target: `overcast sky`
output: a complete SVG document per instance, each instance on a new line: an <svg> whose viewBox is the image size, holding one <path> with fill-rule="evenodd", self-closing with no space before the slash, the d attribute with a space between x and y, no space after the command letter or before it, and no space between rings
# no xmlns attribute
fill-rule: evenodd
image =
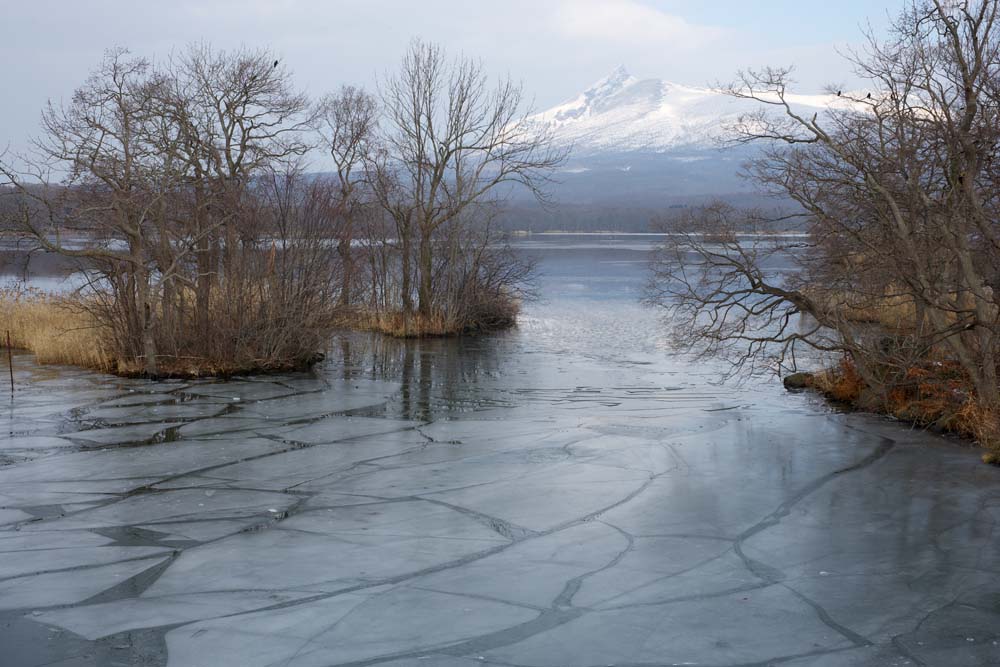
<svg viewBox="0 0 1000 667"><path fill-rule="evenodd" d="M155 60L192 41L208 41L220 48L244 45L269 47L294 71L299 86L316 95L348 83L371 86L379 75L394 67L412 36L440 43L451 52L481 58L490 72L520 79L539 110L570 98L621 64L637 77L656 77L696 86L730 78L737 68L764 64L795 65L802 92L815 92L827 83L851 85L851 74L836 50L859 43L861 27L870 22L879 31L905 0L352 0L0 0L0 82L2 89L0 144L18 146L37 131L39 110L47 99L66 99L110 46L120 45Z"/></svg>

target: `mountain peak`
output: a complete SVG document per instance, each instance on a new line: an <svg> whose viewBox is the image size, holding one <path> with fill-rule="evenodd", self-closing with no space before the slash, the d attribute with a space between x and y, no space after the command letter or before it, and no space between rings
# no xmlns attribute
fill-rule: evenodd
<svg viewBox="0 0 1000 667"><path fill-rule="evenodd" d="M629 72L624 64L619 64L611 73L607 78L608 79L623 80L621 81L627 80L631 76Z"/></svg>
<svg viewBox="0 0 1000 667"><path fill-rule="evenodd" d="M599 80L590 86L584 93L585 97L591 98L608 95L618 91L635 81L624 65L620 65L607 76Z"/></svg>
<svg viewBox="0 0 1000 667"><path fill-rule="evenodd" d="M630 75L625 66L619 66L575 98L535 115L536 120L552 128L556 140L573 146L577 155L617 152L641 151L649 153L714 147L717 139L726 132L726 127L742 115L760 109L756 102L733 98L716 89L685 85L654 78L640 80ZM789 102L804 114L823 113L830 103L830 96L797 95L789 97Z"/></svg>

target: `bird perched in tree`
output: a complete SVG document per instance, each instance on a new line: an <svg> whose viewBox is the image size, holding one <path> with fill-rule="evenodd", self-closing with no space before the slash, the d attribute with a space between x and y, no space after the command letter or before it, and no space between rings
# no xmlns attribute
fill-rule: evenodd
<svg viewBox="0 0 1000 667"><path fill-rule="evenodd" d="M871 93L868 93L866 97L866 99L871 99L872 96Z"/></svg>
<svg viewBox="0 0 1000 667"><path fill-rule="evenodd" d="M276 60L273 63L273 68L276 68L278 66L279 62L280 61Z"/></svg>
<svg viewBox="0 0 1000 667"><path fill-rule="evenodd" d="M838 90L836 94L839 98L842 94L842 91Z"/></svg>

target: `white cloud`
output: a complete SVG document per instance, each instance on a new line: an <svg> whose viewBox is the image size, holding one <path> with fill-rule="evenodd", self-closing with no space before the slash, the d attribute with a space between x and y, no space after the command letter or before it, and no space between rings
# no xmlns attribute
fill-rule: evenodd
<svg viewBox="0 0 1000 667"><path fill-rule="evenodd" d="M560 0L556 5L554 15L555 29L570 38L602 41L608 43L658 45L662 48L679 49L691 49L705 46L724 37L727 32L721 28L694 24L681 17L667 13L634 0Z"/></svg>

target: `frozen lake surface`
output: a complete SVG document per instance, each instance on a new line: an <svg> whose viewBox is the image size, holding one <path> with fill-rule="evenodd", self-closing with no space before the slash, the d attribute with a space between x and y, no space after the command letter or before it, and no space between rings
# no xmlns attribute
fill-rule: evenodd
<svg viewBox="0 0 1000 667"><path fill-rule="evenodd" d="M17 393L4 406L0 453L0 662L4 667L129 665L322 667L338 665L428 666L783 665L787 666L1000 665L1000 469L983 466L975 449L880 418L834 413L810 395L785 393L777 381L718 386L718 366L688 362L669 353L656 314L638 305L649 240L547 237L518 241L541 260L540 301L528 306L517 331L475 340L387 341L349 334L336 342L327 361L313 373L210 383L132 381L15 358Z"/></svg>

